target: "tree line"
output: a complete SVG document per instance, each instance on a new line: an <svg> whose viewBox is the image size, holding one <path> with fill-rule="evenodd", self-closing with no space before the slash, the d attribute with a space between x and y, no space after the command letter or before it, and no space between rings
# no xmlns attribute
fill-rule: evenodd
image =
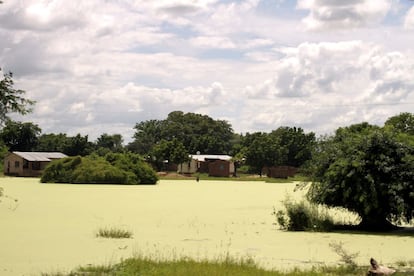
<svg viewBox="0 0 414 276"><path fill-rule="evenodd" d="M236 134L228 122L220 120L215 120L205 115L175 111L170 113L165 120L150 120L137 123L134 128L135 132L132 143L124 145L122 135L104 133L94 141L89 141L88 136L79 134L72 136L62 133L55 133L42 134L39 126L31 122L19 122L8 119L0 131L0 141L8 151L59 151L71 156L85 156L95 152L102 156L109 152L130 152L139 154L156 168L161 169L165 162L179 164L188 160L190 154L227 154L233 156L235 161L248 167L251 173L260 173L264 166L286 165L300 167L310 158L312 149L316 142L314 133L305 133L303 129L295 127L280 127L268 133L260 132L241 134Z"/></svg>

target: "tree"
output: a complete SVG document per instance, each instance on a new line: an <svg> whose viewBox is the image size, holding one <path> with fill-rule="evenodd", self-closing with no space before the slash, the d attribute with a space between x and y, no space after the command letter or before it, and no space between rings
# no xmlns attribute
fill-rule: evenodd
<svg viewBox="0 0 414 276"><path fill-rule="evenodd" d="M96 145L97 148L105 148L113 152L120 152L124 149L122 145L123 141L122 135L118 134L108 135L110 134L104 133L99 137L97 138Z"/></svg>
<svg viewBox="0 0 414 276"><path fill-rule="evenodd" d="M414 148L406 144L399 142L393 134L383 129L364 123L345 128L341 128L336 131L335 136L326 138L320 141L312 159L312 183L307 195L312 202L334 207L343 207L358 214L361 218L360 228L371 230L383 230L392 228L392 223L397 223L403 221L408 222L412 220L414 213Z"/></svg>
<svg viewBox="0 0 414 276"><path fill-rule="evenodd" d="M0 138L9 149L11 151L32 151L35 147L37 143L39 134L41 133L41 129L37 125L30 122L25 122L25 123L8 120L3 128L0 132Z"/></svg>
<svg viewBox="0 0 414 276"><path fill-rule="evenodd" d="M405 113L401 113L398 115L388 118L386 122L385 123L385 127L388 127L399 132L411 135L414 135L414 114L406 112Z"/></svg>
<svg viewBox="0 0 414 276"><path fill-rule="evenodd" d="M61 152L65 153L65 150L68 146L70 142L70 139L66 134L62 133L56 134L51 133L49 134L43 134L38 137L38 142L35 148L36 151L51 152Z"/></svg>
<svg viewBox="0 0 414 276"><path fill-rule="evenodd" d="M173 139L172 141L162 140L154 146L150 154L150 158L159 171L163 167L165 160L169 163L176 164L180 164L184 162L189 160L189 154L186 150L183 144L177 139Z"/></svg>
<svg viewBox="0 0 414 276"><path fill-rule="evenodd" d="M174 111L169 114L165 120L151 120L138 123L135 127L136 131L134 135L135 140L127 148L143 155L148 155L154 146L162 140L170 141L176 139L183 144L187 152L194 153L198 151L204 154L220 154L229 153L232 147L233 130L228 122L221 120L214 120L208 116L194 113L184 113L181 111Z"/></svg>
<svg viewBox="0 0 414 276"><path fill-rule="evenodd" d="M68 137L67 142L64 147L62 152L70 156L75 156L79 155L81 156L85 156L91 153L93 147L92 143L88 141L88 135L84 136L82 136L79 134L75 135L77 136L72 137Z"/></svg>
<svg viewBox="0 0 414 276"><path fill-rule="evenodd" d="M138 154L147 155L155 144L156 142L161 140L162 125L162 121L156 120L150 120L142 122L136 124L134 128L136 131L133 137L135 140L129 144L128 143L127 149Z"/></svg>
<svg viewBox="0 0 414 276"><path fill-rule="evenodd" d="M11 113L18 113L24 115L32 111L31 107L35 102L31 100L24 98L25 91L13 88L14 84L13 75L10 71L9 73L3 73L3 78L0 82L0 125L4 124L4 123L10 119L8 115Z"/></svg>
<svg viewBox="0 0 414 276"><path fill-rule="evenodd" d="M280 165L285 163L287 159L287 148L281 146L280 137L272 134L259 132L253 134L249 134L247 139L251 141L250 142L245 151L246 157L246 164L250 166L254 171L261 175L263 167L268 167Z"/></svg>
<svg viewBox="0 0 414 276"><path fill-rule="evenodd" d="M287 160L282 164L295 167L300 167L307 161L311 158L311 153L316 141L315 134L312 132L306 134L302 128L292 127L280 127L270 133L273 135L280 138L280 147L286 148L287 152Z"/></svg>
<svg viewBox="0 0 414 276"><path fill-rule="evenodd" d="M227 122L223 120L215 120L208 116L194 113L184 113L181 111L174 111L169 114L163 123L162 134L161 138L170 141L175 138L179 140L184 146L188 152L193 153L200 152L204 154L222 154L229 153L231 149L231 140L233 137L233 131L231 125Z"/></svg>

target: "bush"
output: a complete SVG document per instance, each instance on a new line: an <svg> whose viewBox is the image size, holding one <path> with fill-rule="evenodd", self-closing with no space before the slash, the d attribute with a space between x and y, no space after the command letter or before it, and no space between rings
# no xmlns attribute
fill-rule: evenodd
<svg viewBox="0 0 414 276"><path fill-rule="evenodd" d="M42 183L48 182L61 183L110 184L156 184L158 178L155 172L149 165L144 162L140 156L132 154L110 153L103 158L97 155L92 155L85 157L69 157L51 162L46 168L41 178Z"/></svg>
<svg viewBox="0 0 414 276"><path fill-rule="evenodd" d="M277 222L281 229L291 231L331 231L334 226L333 220L326 211L315 205L303 200L299 202L292 202L289 198L282 202L284 203L285 211L279 210L278 211L274 210L272 215L275 215Z"/></svg>
<svg viewBox="0 0 414 276"><path fill-rule="evenodd" d="M72 176L72 183L82 183L105 184L115 183L124 184L138 184L136 183L128 183L128 173L118 168L113 166L104 160L100 159L94 160L86 158L83 158L82 163L73 171Z"/></svg>
<svg viewBox="0 0 414 276"><path fill-rule="evenodd" d="M134 174L139 184L154 184L158 181L158 177L152 167L146 163L140 155L132 153L110 153L105 155L105 159L114 166Z"/></svg>
<svg viewBox="0 0 414 276"><path fill-rule="evenodd" d="M74 157L68 157L57 160L55 160L48 164L43 173L41 179L42 183L52 182L57 183L72 183L73 179L73 172L76 168L82 161L82 157L78 156Z"/></svg>

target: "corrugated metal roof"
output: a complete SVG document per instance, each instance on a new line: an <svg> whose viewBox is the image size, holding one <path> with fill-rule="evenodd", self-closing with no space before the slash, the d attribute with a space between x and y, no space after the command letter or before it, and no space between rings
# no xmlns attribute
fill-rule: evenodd
<svg viewBox="0 0 414 276"><path fill-rule="evenodd" d="M201 155L190 155L190 157L198 161L205 161L206 159L223 160L229 161L232 157L228 155L203 155L199 154Z"/></svg>
<svg viewBox="0 0 414 276"><path fill-rule="evenodd" d="M19 152L15 151L13 153L19 156L28 161L51 161L51 159L58 159L63 158L68 156L64 154L59 152Z"/></svg>

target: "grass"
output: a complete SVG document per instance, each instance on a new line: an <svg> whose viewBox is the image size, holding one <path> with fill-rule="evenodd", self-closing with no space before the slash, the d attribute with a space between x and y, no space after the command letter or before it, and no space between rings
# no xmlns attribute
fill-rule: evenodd
<svg viewBox="0 0 414 276"><path fill-rule="evenodd" d="M96 236L96 237L109 238L120 239L127 238L131 238L133 237L133 233L131 231L115 227L104 227L106 228L101 228L97 231Z"/></svg>
<svg viewBox="0 0 414 276"><path fill-rule="evenodd" d="M140 256L124 260L117 264L101 266L90 266L80 267L66 274L61 273L49 274L41 274L44 276L56 276L103 275L121 275L126 276L131 275L138 275L153 276L157 275L180 276L193 275L204 276L208 276L212 275L217 276L277 276L281 275L296 276L346 275L365 275L368 267L352 268L346 266L328 267L317 267L306 270L296 269L287 272L272 270L267 270L260 267L251 259L235 259L228 256L222 259L212 260L196 260L189 258L183 258L172 260L153 260L146 257Z"/></svg>
<svg viewBox="0 0 414 276"><path fill-rule="evenodd" d="M306 177L298 174L293 177L290 177L286 179L280 178L269 178L264 175L261 177L258 175L239 173L237 177L215 177L209 176L206 172L198 174L200 180L228 181L259 181L269 183L291 183L297 181L308 181ZM189 176L182 175L174 173L168 173L160 175L160 179L175 180L188 180L192 179L196 180L197 175L196 174Z"/></svg>

